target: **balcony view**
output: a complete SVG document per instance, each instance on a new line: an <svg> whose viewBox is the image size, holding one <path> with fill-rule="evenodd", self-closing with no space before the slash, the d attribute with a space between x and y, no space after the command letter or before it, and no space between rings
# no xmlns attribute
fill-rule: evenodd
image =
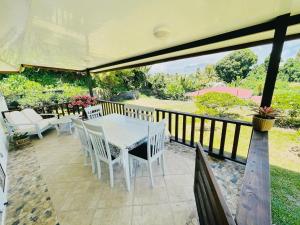
<svg viewBox="0 0 300 225"><path fill-rule="evenodd" d="M247 2L247 8L235 0L226 4L191 0L187 3L164 1L122 3L116 0L108 3L88 1L86 5L65 1L25 2L18 5L5 0L0 5L0 14L5 19L0 39L0 224L15 225L45 224L50 225L223 225L299 225L300 218L300 5L292 0L280 4L275 0ZM274 10L269 9L268 3L274 5Z"/></svg>

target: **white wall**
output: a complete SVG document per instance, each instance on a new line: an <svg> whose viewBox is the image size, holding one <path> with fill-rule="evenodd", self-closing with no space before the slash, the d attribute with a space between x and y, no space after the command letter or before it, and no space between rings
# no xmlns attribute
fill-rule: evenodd
<svg viewBox="0 0 300 225"><path fill-rule="evenodd" d="M5 213L5 208L4 203L7 202L7 186L8 182L7 177L7 163L8 149L8 145L7 136L3 127L0 122L0 162L3 169L6 175L5 186L6 186L4 191L3 193L3 189L0 189L0 212L3 212L1 213L0 214L0 224L4 225Z"/></svg>

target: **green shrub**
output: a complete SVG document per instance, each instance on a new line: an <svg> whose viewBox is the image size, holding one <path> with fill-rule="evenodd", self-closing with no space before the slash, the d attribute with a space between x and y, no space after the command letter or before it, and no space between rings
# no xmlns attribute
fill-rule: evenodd
<svg viewBox="0 0 300 225"><path fill-rule="evenodd" d="M50 85L44 86L37 82L29 80L28 78L22 75L16 74L15 75L11 75L6 78L2 79L0 85L0 92L2 92L9 106L13 108L19 107L33 107L38 106L42 104L49 104L53 103L69 101L72 96L86 94L87 90L86 88L65 83L58 86ZM58 89L62 91L58 93L54 91Z"/></svg>
<svg viewBox="0 0 300 225"><path fill-rule="evenodd" d="M183 87L180 82L175 81L174 82L168 83L166 87L165 94L167 98L177 100L182 100L184 97L185 91Z"/></svg>
<svg viewBox="0 0 300 225"><path fill-rule="evenodd" d="M229 108L231 108L237 106L241 106L248 105L251 103L249 102L241 99L233 95L226 93L210 92L195 98L195 103L198 109L196 113L203 114L217 116L229 116L231 115L227 112Z"/></svg>
<svg viewBox="0 0 300 225"><path fill-rule="evenodd" d="M275 125L279 127L288 128L300 128L300 118L288 117L281 117L283 118L279 118L275 120Z"/></svg>

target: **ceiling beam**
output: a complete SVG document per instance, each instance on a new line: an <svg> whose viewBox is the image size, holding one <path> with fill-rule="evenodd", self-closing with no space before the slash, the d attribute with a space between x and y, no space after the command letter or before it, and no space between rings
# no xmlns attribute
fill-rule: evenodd
<svg viewBox="0 0 300 225"><path fill-rule="evenodd" d="M61 68L53 67L41 66L35 65L25 64L21 64L21 67L28 68L33 68L31 67L38 68L49 70L57 71L68 72L72 72L81 73L84 71L80 70L69 69Z"/></svg>
<svg viewBox="0 0 300 225"><path fill-rule="evenodd" d="M222 52L238 50L240 49L258 46L260 45L271 44L273 43L273 38L268 38L270 39L267 39L256 41L240 44L225 47L198 52L185 54L177 56L170 57L162 59L151 60L146 62L138 63L136 63L132 65L122 65L108 69L92 71L95 73L106 72L114 70L124 69L128 69L138 67L150 65L160 63L166 62L183 59L194 57L201 56L218 53ZM294 34L287 36L286 35L285 41L295 40L300 38L300 33L296 34Z"/></svg>

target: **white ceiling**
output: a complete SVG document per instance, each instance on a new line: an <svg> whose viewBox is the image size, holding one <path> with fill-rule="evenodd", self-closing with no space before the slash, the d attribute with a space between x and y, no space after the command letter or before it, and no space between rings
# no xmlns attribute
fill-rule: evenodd
<svg viewBox="0 0 300 225"><path fill-rule="evenodd" d="M202 0L89 0L82 1L70 0L0 0L0 71L18 70L20 64L26 64L80 70L153 51L204 38L264 22L286 13L300 14L300 1L294 0ZM273 31L259 34L192 49L167 55L172 56L211 49L224 46L272 37ZM168 33L164 38L158 38L153 35L156 30ZM288 29L290 33L300 32L300 26L296 26L292 29ZM168 57L164 55L145 60L141 62Z"/></svg>

